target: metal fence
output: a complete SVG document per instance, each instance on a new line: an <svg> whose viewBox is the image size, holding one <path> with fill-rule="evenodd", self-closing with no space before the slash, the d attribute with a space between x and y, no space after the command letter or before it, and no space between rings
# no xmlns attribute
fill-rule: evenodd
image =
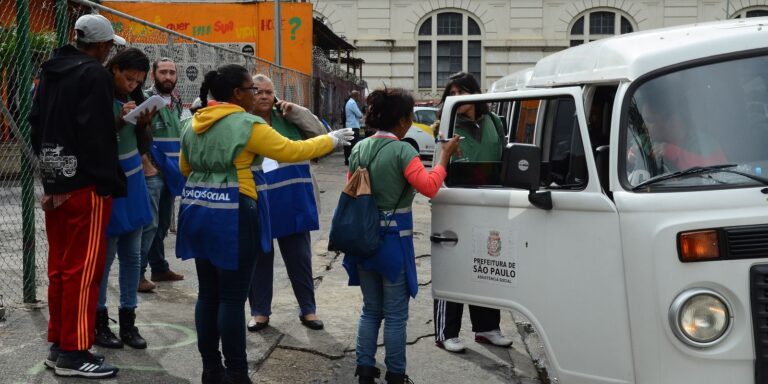
<svg viewBox="0 0 768 384"><path fill-rule="evenodd" d="M63 45L72 39L74 22L81 15L87 13L100 13L112 21L117 33L127 40L127 45L139 48L152 60L167 56L177 63L178 80L177 88L185 105L189 105L198 96L200 84L206 72L224 64L241 64L254 74L262 73L272 78L278 97L304 105L311 105L312 91L312 78L308 75L281 67L255 57L245 44L212 44L180 34L176 32L86 0L0 0L0 302L12 307L24 303L35 303L46 295L40 291L47 286L47 245L43 215L38 202L43 194L37 173L37 163L29 142L29 126L27 122L31 107L34 88L41 63L49 57L54 47ZM145 85L152 85L149 76Z"/></svg>

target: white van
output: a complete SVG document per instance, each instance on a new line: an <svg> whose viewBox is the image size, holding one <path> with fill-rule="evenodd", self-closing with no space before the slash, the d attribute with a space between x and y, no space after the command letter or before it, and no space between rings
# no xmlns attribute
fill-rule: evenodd
<svg viewBox="0 0 768 384"><path fill-rule="evenodd" d="M452 137L457 108L468 102L487 102L504 120L508 143L499 162L450 162L446 185L432 201L432 261L433 295L438 298L517 311L529 318L544 346L553 383L768 383L768 115L754 105L768 105L768 18L753 18L653 30L601 40L555 53L539 61L528 78L494 86L495 93L448 98L443 110L441 134Z"/></svg>

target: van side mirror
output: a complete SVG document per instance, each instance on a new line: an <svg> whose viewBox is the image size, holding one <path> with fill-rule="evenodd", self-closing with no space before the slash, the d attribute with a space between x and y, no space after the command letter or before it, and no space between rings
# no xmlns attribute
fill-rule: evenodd
<svg viewBox="0 0 768 384"><path fill-rule="evenodd" d="M504 150L502 157L502 186L524 189L531 191L538 191L541 180L541 152L540 148L532 144L510 143Z"/></svg>
<svg viewBox="0 0 768 384"><path fill-rule="evenodd" d="M528 200L534 206L541 209L551 210L553 205L550 191L538 192L541 181L541 149L533 144L512 143L507 145L502 156L502 186L525 189L529 190Z"/></svg>

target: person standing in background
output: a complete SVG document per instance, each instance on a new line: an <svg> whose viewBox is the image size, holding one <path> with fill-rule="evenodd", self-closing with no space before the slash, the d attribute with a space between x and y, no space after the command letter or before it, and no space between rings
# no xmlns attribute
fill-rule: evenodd
<svg viewBox="0 0 768 384"><path fill-rule="evenodd" d="M43 64L30 115L33 148L40 160L40 171L44 192L42 201L48 244L49 309L48 340L52 344L44 365L55 370L55 375L91 378L103 378L115 375L119 369L105 362L103 357L88 352L94 342L97 297L106 259L106 228L112 205L112 197L126 196L126 177L119 165L117 135L114 129L115 117L113 110L114 79L102 65L115 44L124 45L126 41L115 34L111 22L102 16L89 14L79 17L75 24L76 37L75 46L67 45L55 50L52 58Z"/></svg>
<svg viewBox="0 0 768 384"><path fill-rule="evenodd" d="M459 145L459 150L463 159L467 161L500 161L504 142L504 133L499 117L489 111L486 102L460 105L457 112L454 134L464 138ZM435 332L435 342L437 346L450 352L461 353L466 349L459 336L462 319L464 304L442 300L435 300L433 309ZM470 316L476 342L508 348L513 342L500 332L500 309L469 305ZM441 106L445 103L446 97L481 93L479 84L470 73L460 72L450 76L442 97Z"/></svg>
<svg viewBox="0 0 768 384"><path fill-rule="evenodd" d="M153 119L149 132L152 142L149 153L142 156L146 180L153 212L153 221L143 227L141 243L141 273L138 292L151 292L156 286L144 277L148 266L152 268L151 281L180 281L185 277L171 270L165 256L164 241L170 227L175 197L180 195L184 184L184 179L179 169L180 132L182 108L182 102L176 89L177 71L175 62L168 58L162 58L152 63L152 72L155 85L146 92L147 96L159 95L166 100L167 107L160 110Z"/></svg>
<svg viewBox="0 0 768 384"><path fill-rule="evenodd" d="M358 106L358 101L360 97L359 92L355 90L350 92L350 96L345 105L345 127L352 128L355 136L352 142L352 145L344 148L345 165L349 165L349 156L353 147L361 139L360 130L361 126L360 121L363 115Z"/></svg>
<svg viewBox="0 0 768 384"><path fill-rule="evenodd" d="M316 315L316 307L311 260L312 256L310 231L319 229L319 218L309 161L298 163L280 163L272 170L265 169L266 187L268 194L270 217L272 237L276 239L296 298L299 305L299 319L304 326L314 330L323 329L323 324ZM253 113L263 119L274 129L283 136L294 141L317 136L324 132L322 125L307 109L285 101L276 101L273 82L268 77L260 74L253 77L257 96L256 105ZM273 291L274 249L270 252L261 255L257 261L249 295L249 301L252 316L247 328L250 332L256 332L267 327L271 313L271 306ZM301 113L306 117L303 124L293 124L302 120L288 118Z"/></svg>

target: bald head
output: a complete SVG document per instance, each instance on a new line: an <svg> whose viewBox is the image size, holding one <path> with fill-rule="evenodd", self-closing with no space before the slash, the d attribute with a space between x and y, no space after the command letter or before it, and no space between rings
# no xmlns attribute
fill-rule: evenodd
<svg viewBox="0 0 768 384"><path fill-rule="evenodd" d="M358 99L359 101L359 92L355 90L354 90L350 92L350 97L357 101Z"/></svg>

